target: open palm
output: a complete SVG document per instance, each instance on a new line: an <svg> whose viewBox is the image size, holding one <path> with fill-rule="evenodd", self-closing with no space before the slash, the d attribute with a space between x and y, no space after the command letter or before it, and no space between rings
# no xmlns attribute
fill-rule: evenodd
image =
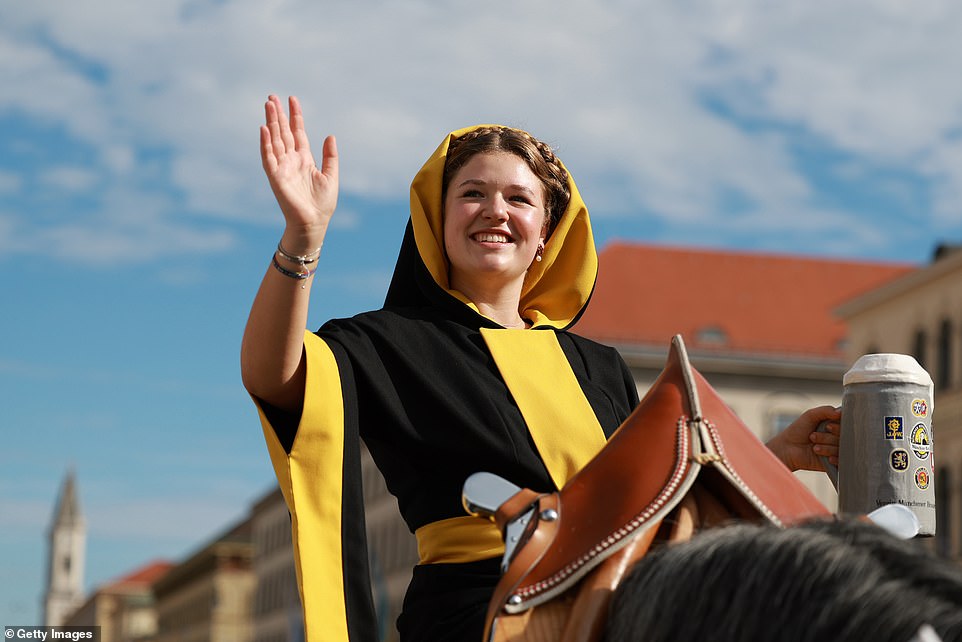
<svg viewBox="0 0 962 642"><path fill-rule="evenodd" d="M335 138L329 135L323 142L321 167L317 168L304 125L303 113L297 98L292 96L289 100L290 119L284 112L279 97L272 95L265 105L266 124L260 127L260 147L263 167L288 226L311 235L318 234L322 237L336 207L338 191L338 160Z"/></svg>

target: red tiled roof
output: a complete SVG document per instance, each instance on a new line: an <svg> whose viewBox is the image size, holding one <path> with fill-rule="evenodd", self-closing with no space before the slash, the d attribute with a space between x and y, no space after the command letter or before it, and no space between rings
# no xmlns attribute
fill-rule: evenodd
<svg viewBox="0 0 962 642"><path fill-rule="evenodd" d="M672 335L681 333L690 348L734 353L807 356L816 358L841 357L845 326L832 312L839 304L917 268L913 265L684 248L677 248L619 242L607 246L600 254L599 277L589 307L573 331L605 343L667 347ZM704 331L714 329L715 341Z"/></svg>
<svg viewBox="0 0 962 642"><path fill-rule="evenodd" d="M109 583L110 589L116 589L124 587L139 586L143 585L148 586L165 574L175 565L170 562L162 560L156 560L145 565Z"/></svg>

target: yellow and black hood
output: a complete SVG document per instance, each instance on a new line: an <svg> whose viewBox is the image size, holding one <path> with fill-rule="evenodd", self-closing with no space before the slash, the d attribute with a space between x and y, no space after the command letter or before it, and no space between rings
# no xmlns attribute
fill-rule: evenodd
<svg viewBox="0 0 962 642"><path fill-rule="evenodd" d="M449 145L452 140L486 125L479 125L451 132L447 135L413 180L410 195L410 217L391 284L385 302L385 307L407 307L427 304L440 305L462 317L472 317L482 325L497 325L479 314L476 307L460 292L450 289L448 279L449 266L443 244L442 178ZM569 174L570 201L546 244L543 260L532 264L522 292L520 312L535 327L568 328L579 318L588 303L597 276L598 262L587 209Z"/></svg>

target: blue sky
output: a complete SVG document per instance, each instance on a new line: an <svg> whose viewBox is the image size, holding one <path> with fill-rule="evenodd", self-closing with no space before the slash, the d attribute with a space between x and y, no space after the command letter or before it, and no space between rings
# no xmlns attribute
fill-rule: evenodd
<svg viewBox="0 0 962 642"><path fill-rule="evenodd" d="M927 262L937 242L962 240L962 90L955 67L962 54L962 5L952 2L700 0L630 3L614 0L463 3L443 1L317 3L304 0L171 0L154 3L37 1L0 3L0 335L0 427L0 625L36 622L44 572L44 538L61 478L73 465L88 523L87 586L91 588L156 557L179 558L239 517L273 481L255 415L240 383L237 352L249 305L282 228L261 171L256 136L268 92L300 95L313 140L337 133L341 155L341 198L314 291L310 325L378 306L387 286L406 216L408 181L448 130L483 121L521 126L557 146L589 206L600 246L612 239L917 263Z"/></svg>

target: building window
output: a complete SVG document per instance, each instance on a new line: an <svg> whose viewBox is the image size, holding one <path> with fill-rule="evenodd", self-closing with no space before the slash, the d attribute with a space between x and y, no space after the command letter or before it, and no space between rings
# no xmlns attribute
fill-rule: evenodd
<svg viewBox="0 0 962 642"><path fill-rule="evenodd" d="M952 325L950 320L944 319L941 324L938 339L938 351L937 368L935 382L937 389L943 390L949 388L951 384L952 372L952 354L951 350L952 336Z"/></svg>
<svg viewBox="0 0 962 642"><path fill-rule="evenodd" d="M792 412L777 411L770 414L769 433L769 438L773 437L782 431L798 418L799 414Z"/></svg>
<svg viewBox="0 0 962 642"><path fill-rule="evenodd" d="M728 336L724 329L718 326L707 326L699 329L696 335L696 343L705 346L722 347L728 345Z"/></svg>
<svg viewBox="0 0 962 642"><path fill-rule="evenodd" d="M951 469L942 465L937 472L935 481L936 487L935 491L936 507L936 526L935 547L938 554L947 557L951 555L953 529L950 524L949 515L952 499Z"/></svg>
<svg viewBox="0 0 962 642"><path fill-rule="evenodd" d="M927 337L924 329L920 329L915 332L914 344L912 353L915 358L922 367L926 369L926 351Z"/></svg>

